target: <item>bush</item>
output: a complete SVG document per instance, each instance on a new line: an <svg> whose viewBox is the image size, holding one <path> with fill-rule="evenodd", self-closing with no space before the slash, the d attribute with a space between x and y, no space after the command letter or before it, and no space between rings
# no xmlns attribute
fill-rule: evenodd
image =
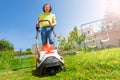
<svg viewBox="0 0 120 80"><path fill-rule="evenodd" d="M7 51L8 50L13 51L14 49L13 45L8 41L4 39L1 39L0 42L0 51Z"/></svg>
<svg viewBox="0 0 120 80"><path fill-rule="evenodd" d="M20 51L16 51L14 54L15 56L26 55L31 55L32 53L31 49L29 48L27 49L25 50L27 51L22 51L20 48Z"/></svg>

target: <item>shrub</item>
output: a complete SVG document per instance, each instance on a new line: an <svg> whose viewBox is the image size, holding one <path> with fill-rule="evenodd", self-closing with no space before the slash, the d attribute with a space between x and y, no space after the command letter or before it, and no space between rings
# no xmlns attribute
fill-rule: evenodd
<svg viewBox="0 0 120 80"><path fill-rule="evenodd" d="M13 51L14 49L13 45L8 41L4 39L1 39L0 42L0 51L7 51L8 50Z"/></svg>

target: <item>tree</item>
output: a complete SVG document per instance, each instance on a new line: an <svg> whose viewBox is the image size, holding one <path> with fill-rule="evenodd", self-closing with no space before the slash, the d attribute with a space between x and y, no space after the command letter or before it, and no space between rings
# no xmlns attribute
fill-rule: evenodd
<svg viewBox="0 0 120 80"><path fill-rule="evenodd" d="M76 49L76 46L77 44L80 45L82 41L81 38L82 37L78 35L78 30L76 26L75 26L71 32L69 32L69 36L67 38L59 36L58 40L59 42L59 48L62 50L71 50Z"/></svg>
<svg viewBox="0 0 120 80"><path fill-rule="evenodd" d="M67 38L60 36L58 37L59 45L59 49L63 51L65 50L69 50L68 45Z"/></svg>
<svg viewBox="0 0 120 80"><path fill-rule="evenodd" d="M25 52L27 54L32 54L32 52L30 48L27 48Z"/></svg>
<svg viewBox="0 0 120 80"><path fill-rule="evenodd" d="M78 30L76 25L73 29L74 30L69 33L69 34L72 39L72 41L76 43L80 46L80 45L82 42L81 37L78 33ZM80 47L79 48L80 50Z"/></svg>
<svg viewBox="0 0 120 80"><path fill-rule="evenodd" d="M8 41L4 39L1 39L0 42L0 51L5 51L9 50L14 51L14 47L13 44L12 44Z"/></svg>

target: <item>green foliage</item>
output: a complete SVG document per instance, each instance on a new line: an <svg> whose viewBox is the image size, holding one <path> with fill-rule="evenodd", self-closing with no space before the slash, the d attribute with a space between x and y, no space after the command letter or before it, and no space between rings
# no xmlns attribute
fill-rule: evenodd
<svg viewBox="0 0 120 80"><path fill-rule="evenodd" d="M25 52L23 53L27 55L29 54L32 54L32 52L30 48L27 48Z"/></svg>
<svg viewBox="0 0 120 80"><path fill-rule="evenodd" d="M73 44L71 40L68 40L64 37L59 37L59 43L60 41L59 46L59 47L62 51L66 51L70 50L75 49L75 45Z"/></svg>
<svg viewBox="0 0 120 80"><path fill-rule="evenodd" d="M59 40L59 48L62 50L68 50L66 51L71 50L76 50L77 48L76 49L76 44L80 45L82 41L81 38L82 37L78 35L78 30L76 26L75 26L71 32L70 32L68 37L67 38L63 37L60 36L58 42Z"/></svg>
<svg viewBox="0 0 120 80"><path fill-rule="evenodd" d="M19 68L17 69L21 68L33 66L35 63L35 58L32 57L23 59L15 58L14 53L7 51L2 51L0 54L0 70L8 70L15 69Z"/></svg>
<svg viewBox="0 0 120 80"><path fill-rule="evenodd" d="M10 65L7 63L13 62L13 58L14 58L13 54L9 54L9 52L7 51L3 51L5 52L0 52L0 67L1 69L10 68L11 64Z"/></svg>
<svg viewBox="0 0 120 80"><path fill-rule="evenodd" d="M31 68L19 69L21 70L13 71L12 70L6 71L0 71L0 79L3 80L8 80L6 79L13 80L45 80L119 80L120 78L120 48L115 48L111 49L107 49L94 52L87 52L85 53L81 51L77 53L79 53L79 54L72 56L65 56L64 58L65 62L66 70L65 72L61 71L63 72L58 73L54 76L45 76L39 77L35 75L34 76L35 67ZM35 64L31 64L32 65L36 64L35 63L35 60L34 58L30 58L28 59L24 59L20 62L24 64L20 64L19 66L26 66L30 65L30 63L30 62ZM1 54L0 56L1 58ZM27 64L28 62L29 64Z"/></svg>
<svg viewBox="0 0 120 80"><path fill-rule="evenodd" d="M71 40L76 42L76 43L80 45L82 41L81 38L82 37L78 35L78 30L76 25L73 29L74 30L69 33L70 36L67 38L71 38Z"/></svg>
<svg viewBox="0 0 120 80"><path fill-rule="evenodd" d="M14 46L8 41L4 39L1 39L0 42L0 51L7 51L8 50L13 51L14 50Z"/></svg>
<svg viewBox="0 0 120 80"><path fill-rule="evenodd" d="M17 51L13 54L17 56L24 55L28 55L32 54L32 52L30 48L27 48L26 51L22 51L22 49L19 50L21 51Z"/></svg>

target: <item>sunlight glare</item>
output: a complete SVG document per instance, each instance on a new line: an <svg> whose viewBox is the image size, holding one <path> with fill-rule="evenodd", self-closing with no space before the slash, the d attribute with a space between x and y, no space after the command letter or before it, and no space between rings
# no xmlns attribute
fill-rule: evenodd
<svg viewBox="0 0 120 80"><path fill-rule="evenodd" d="M120 11L120 0L111 0L111 2L110 9L115 12L116 12Z"/></svg>

